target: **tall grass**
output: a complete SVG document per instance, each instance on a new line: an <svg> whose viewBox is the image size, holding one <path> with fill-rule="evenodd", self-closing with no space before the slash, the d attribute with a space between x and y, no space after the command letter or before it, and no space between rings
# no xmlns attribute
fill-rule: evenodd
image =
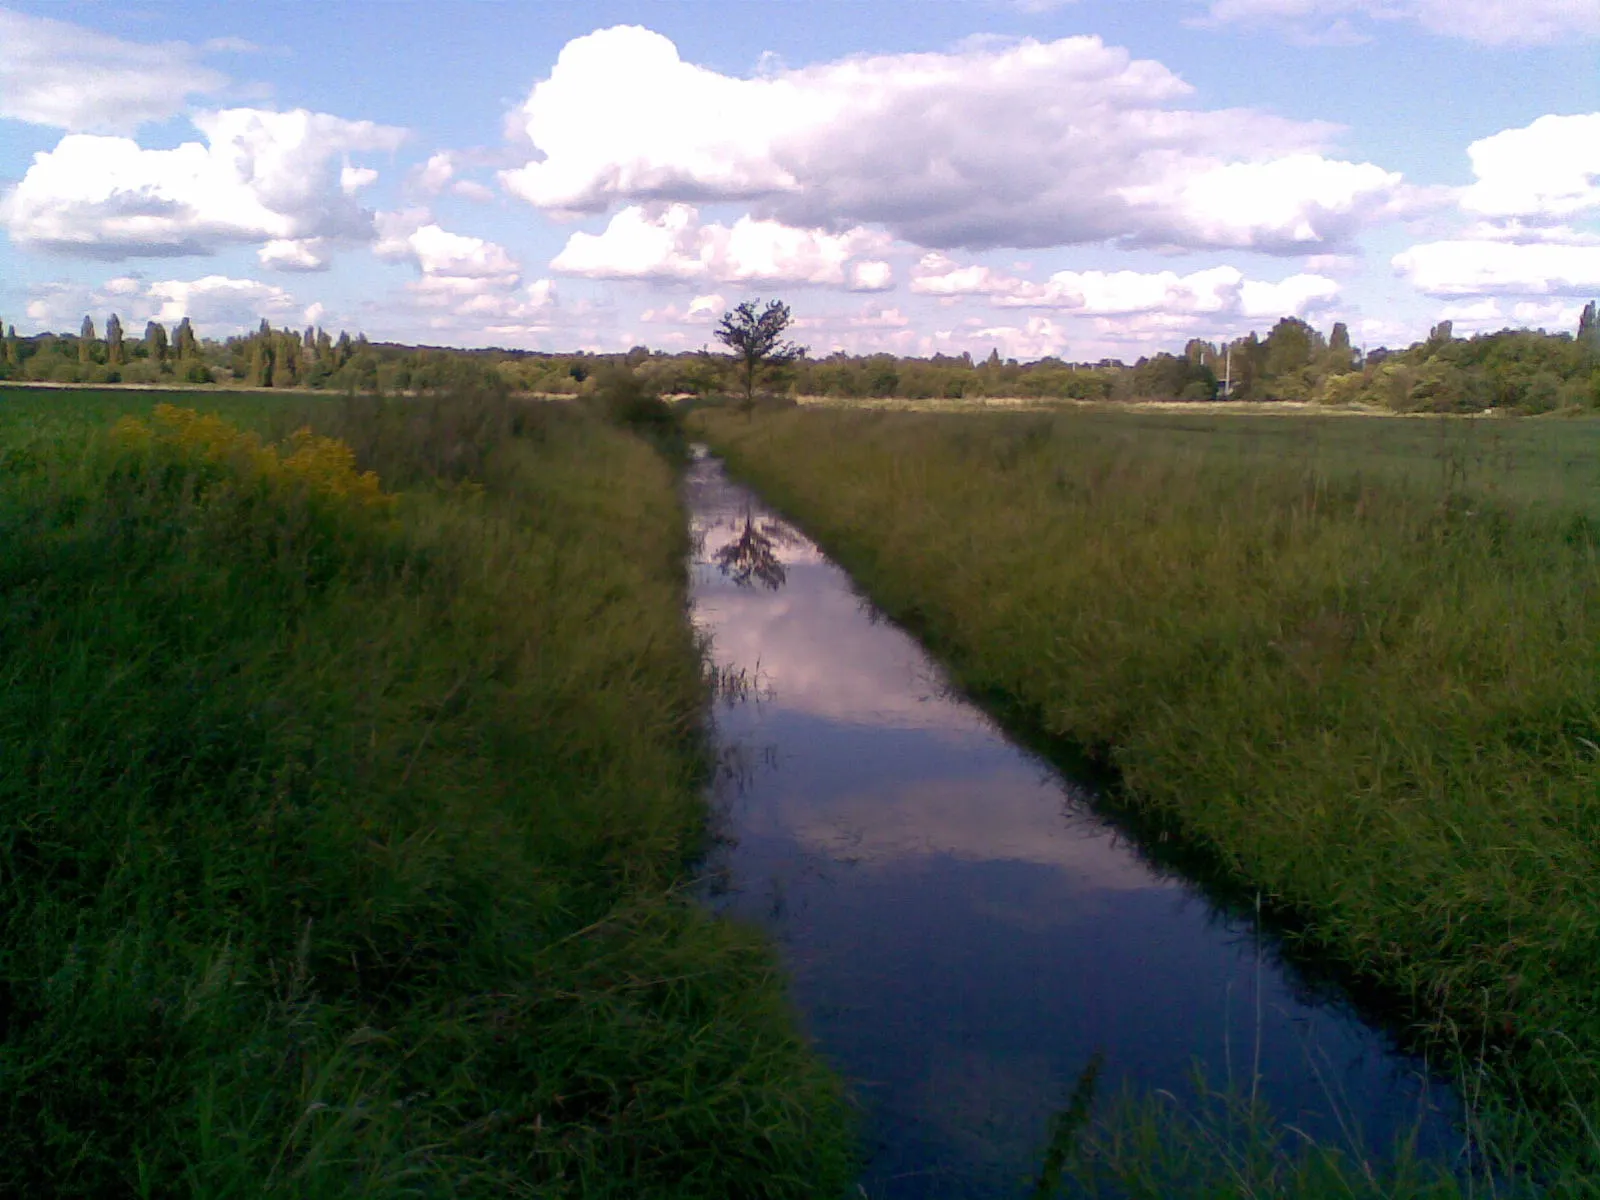
<svg viewBox="0 0 1600 1200"><path fill-rule="evenodd" d="M1437 484L1396 472L1361 475L1344 464L1200 450L1184 439L1060 415L959 416L807 412L743 419L707 410L694 421L737 470L803 524L852 572L878 604L922 634L968 689L997 701L1027 728L1092 749L1119 771L1122 801L1198 848L1238 887L1260 891L1305 944L1400 1000L1425 1044L1452 1062L1485 1107L1539 1114L1517 1134L1556 1139L1562 1157L1600 1158L1600 532L1589 513L1554 504L1518 505L1446 474Z"/></svg>
<svg viewBox="0 0 1600 1200"><path fill-rule="evenodd" d="M1409 1139L1371 1155L1363 1146L1319 1143L1279 1119L1250 1092L1218 1091L1196 1076L1191 1095L1160 1091L1140 1096L1125 1088L1091 1116L1091 1098L1080 1086L1058 1120L1032 1200L1051 1200L1059 1196L1148 1200L1458 1200L1476 1196L1497 1200L1538 1195L1536 1190L1479 1163L1465 1164L1424 1160Z"/></svg>
<svg viewBox="0 0 1600 1200"><path fill-rule="evenodd" d="M710 918L680 895L702 828L701 664L685 615L685 531L670 469L643 443L583 413L461 391L435 405L327 401L310 413L320 432L265 440L233 423L172 409L119 424L65 418L54 395L38 420L6 413L0 524L0 1193L22 1195L810 1196L838 1194L851 1170L838 1085L795 1034L771 952L753 933ZM262 400L244 423L271 432L282 413Z"/></svg>

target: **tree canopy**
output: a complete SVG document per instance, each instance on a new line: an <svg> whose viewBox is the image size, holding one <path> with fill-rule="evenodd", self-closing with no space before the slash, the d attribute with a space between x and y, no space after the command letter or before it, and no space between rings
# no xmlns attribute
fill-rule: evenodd
<svg viewBox="0 0 1600 1200"><path fill-rule="evenodd" d="M746 408L753 406L756 383L764 370L791 362L805 355L806 348L783 338L793 319L789 306L778 300L772 300L763 307L758 299L742 303L732 310L724 313L714 333L716 339L728 347L740 373Z"/></svg>

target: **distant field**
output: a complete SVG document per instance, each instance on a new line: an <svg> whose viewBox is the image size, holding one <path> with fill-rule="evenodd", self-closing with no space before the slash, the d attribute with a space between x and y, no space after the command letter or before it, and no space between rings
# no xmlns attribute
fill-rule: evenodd
<svg viewBox="0 0 1600 1200"><path fill-rule="evenodd" d="M1235 459L1305 469L1405 479L1425 488L1460 485L1521 503L1551 504L1600 512L1600 416L1536 418L1405 416L1325 412L1308 405L1268 404L1229 407L1170 404L1130 406L1068 404L1028 400L946 401L835 401L802 397L802 404L839 410L961 412L1028 410L1070 416L1075 427L1098 439L1133 439L1154 449L1220 461ZM147 411L157 403L181 404L224 415L243 424L265 428L277 413L339 403L337 394L302 391L199 389L189 392L101 388L24 388L0 384L0 442L13 430L39 437L86 420L108 423L121 414Z"/></svg>
<svg viewBox="0 0 1600 1200"><path fill-rule="evenodd" d="M1287 465L1298 469L1405 479L1423 487L1464 486L1521 503L1537 502L1600 511L1600 416L1527 418L1397 415L1384 412L1329 411L1310 404L1197 405L1173 402L1120 405L1014 399L899 401L807 398L802 406L843 411L922 412L960 414L1030 412L1057 414L1072 421L1071 427L1097 439L1133 439L1161 452L1203 457L1215 463L1234 460Z"/></svg>
<svg viewBox="0 0 1600 1200"><path fill-rule="evenodd" d="M306 392L243 391L218 388L174 390L148 388L24 387L0 384L0 444L20 439L75 434L110 424L123 415L145 413L162 403L215 413L256 429L290 405L323 400L332 404L338 397Z"/></svg>
<svg viewBox="0 0 1600 1200"><path fill-rule="evenodd" d="M1407 1000L1444 1058L1472 1079L1479 1050L1488 1048L1500 1100L1529 1099L1600 1162L1600 690L1600 421L1448 421L1186 415L1110 412L932 414L803 409L756 413L699 411L693 426L769 499L804 525L886 611L920 633L964 686L993 699L1035 731L1095 750L1118 769L1130 803L1208 852L1237 885L1298 916L1307 942Z"/></svg>

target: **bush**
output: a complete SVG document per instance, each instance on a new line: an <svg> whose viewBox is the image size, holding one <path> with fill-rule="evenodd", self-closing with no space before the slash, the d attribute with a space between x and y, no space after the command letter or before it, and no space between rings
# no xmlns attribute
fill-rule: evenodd
<svg viewBox="0 0 1600 1200"><path fill-rule="evenodd" d="M684 453L683 435L673 409L634 370L615 365L607 368L594 378L588 400L608 422L635 432L674 458Z"/></svg>

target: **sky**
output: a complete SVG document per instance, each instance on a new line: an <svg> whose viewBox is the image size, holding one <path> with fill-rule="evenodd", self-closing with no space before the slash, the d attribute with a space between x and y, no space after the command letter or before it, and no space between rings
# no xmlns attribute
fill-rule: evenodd
<svg viewBox="0 0 1600 1200"><path fill-rule="evenodd" d="M811 352L1125 359L1259 330L1290 314L1323 328L1344 320L1356 346L1406 345L1445 319L1461 334L1510 326L1570 330L1600 286L1600 0L645 0L556 4L488 0L149 5L0 2L0 318L24 335L118 314L125 328L189 316L202 336L221 337L258 324L362 331L375 340L552 350L699 349L723 311L746 299L783 298Z"/></svg>

